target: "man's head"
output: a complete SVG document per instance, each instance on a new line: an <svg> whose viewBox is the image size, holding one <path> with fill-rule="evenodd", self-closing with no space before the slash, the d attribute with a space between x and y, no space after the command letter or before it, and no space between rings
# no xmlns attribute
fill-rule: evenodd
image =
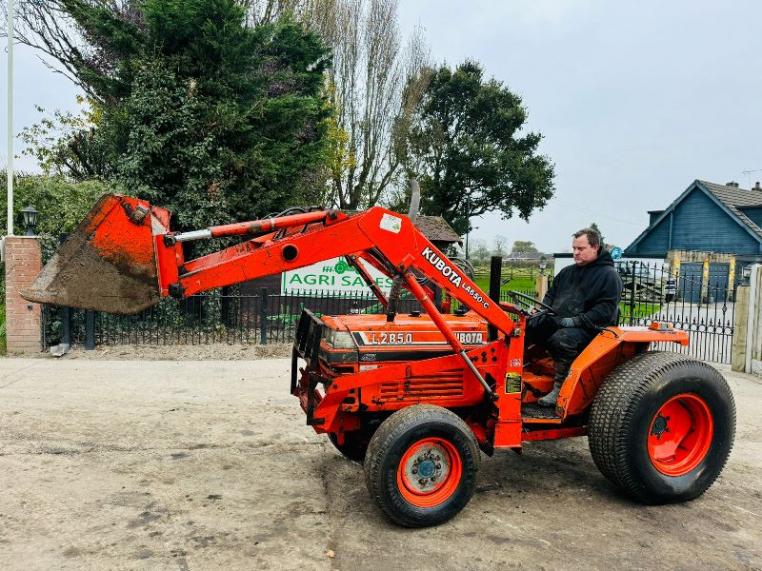
<svg viewBox="0 0 762 571"><path fill-rule="evenodd" d="M575 265L583 266L593 262L597 259L601 249L601 240L600 235L596 230L589 228L584 228L573 234L573 241L572 246Z"/></svg>

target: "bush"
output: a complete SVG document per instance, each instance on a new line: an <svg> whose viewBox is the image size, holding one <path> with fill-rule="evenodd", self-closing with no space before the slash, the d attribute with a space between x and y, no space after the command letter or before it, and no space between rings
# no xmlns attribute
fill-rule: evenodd
<svg viewBox="0 0 762 571"><path fill-rule="evenodd" d="M62 176L30 175L16 175L14 193L14 234L21 235L24 231L21 214L21 209L31 204L39 213L37 231L42 243L44 261L50 258L57 247L61 238L75 229L99 197L108 192L124 192L122 188L114 184L96 180L73 182ZM0 193L0 224L7 228L7 197L5 193ZM6 171L2 171L0 177L4 184L7 179Z"/></svg>

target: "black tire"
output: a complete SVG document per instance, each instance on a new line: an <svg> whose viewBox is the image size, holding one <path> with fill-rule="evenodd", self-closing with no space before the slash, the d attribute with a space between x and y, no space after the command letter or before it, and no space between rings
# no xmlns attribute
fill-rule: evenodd
<svg viewBox="0 0 762 571"><path fill-rule="evenodd" d="M723 376L709 365L676 353L660 352L646 352L619 366L606 378L592 404L589 425L589 445L594 461L605 477L636 500L648 504L687 501L699 497L709 488L723 470L733 445L735 430L735 406L732 394ZM689 421L683 425L691 427L681 438L690 445L683 447L682 443L672 451L666 452L666 460L659 458L653 445L659 446L661 438L679 440L677 420L673 419L674 429L670 434L669 416L662 411L674 410ZM683 454L682 464L677 454Z"/></svg>
<svg viewBox="0 0 762 571"><path fill-rule="evenodd" d="M328 436L330 441L337 450L347 459L354 462L363 463L371 436L367 431L361 430L354 430L356 431L346 432L344 436L344 443L341 445L338 444L338 439L335 433L329 433Z"/></svg>
<svg viewBox="0 0 762 571"><path fill-rule="evenodd" d="M364 466L367 487L372 498L386 515L397 524L407 527L423 527L441 524L458 514L473 496L480 459L479 447L473 433L464 421L454 413L444 408L430 405L414 405L396 412L382 423L370 441ZM432 474L431 479L422 478L415 481L418 468L420 477ZM406 455L405 466L399 468Z"/></svg>

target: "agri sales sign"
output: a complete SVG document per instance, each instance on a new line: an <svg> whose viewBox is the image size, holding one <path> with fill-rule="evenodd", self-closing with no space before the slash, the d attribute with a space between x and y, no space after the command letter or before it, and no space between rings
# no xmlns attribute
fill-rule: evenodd
<svg viewBox="0 0 762 571"><path fill-rule="evenodd" d="M371 293L363 279L354 267L347 263L345 258L341 257L311 265L299 269L287 271L282 274L281 287L281 294L291 294L320 293L327 295L358 294L363 292ZM365 264L364 266L375 282L385 294L388 294L392 284L392 280L374 268Z"/></svg>

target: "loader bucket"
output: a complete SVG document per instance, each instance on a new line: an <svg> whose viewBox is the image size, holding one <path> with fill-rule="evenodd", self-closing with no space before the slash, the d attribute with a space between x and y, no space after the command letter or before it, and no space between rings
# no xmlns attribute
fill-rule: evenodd
<svg viewBox="0 0 762 571"><path fill-rule="evenodd" d="M99 200L76 230L71 234L42 270L31 287L20 292L25 299L34 302L123 314L134 314L159 302L159 286L154 251L154 235L168 232L169 213L144 201L122 195L105 195Z"/></svg>

